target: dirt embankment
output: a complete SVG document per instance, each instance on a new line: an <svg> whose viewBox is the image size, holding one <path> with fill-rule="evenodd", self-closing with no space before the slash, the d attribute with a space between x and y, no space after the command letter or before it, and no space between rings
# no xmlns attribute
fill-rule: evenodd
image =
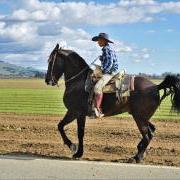
<svg viewBox="0 0 180 180"><path fill-rule="evenodd" d="M25 153L39 155L43 155L47 157L70 158L72 154L68 148L64 146L57 129L57 125L60 118L57 116L43 116L7 114L1 113L0 116L0 154ZM140 140L141 136L133 119L109 118L105 118L102 120L87 119L84 142L85 152L82 159L93 160L119 162L125 162L136 153L136 146ZM180 120L167 120L165 121L157 120L152 122L156 127L156 133L148 148L143 164L156 164L175 166L180 166ZM76 129L76 121L66 127L66 132L73 142L77 142Z"/></svg>

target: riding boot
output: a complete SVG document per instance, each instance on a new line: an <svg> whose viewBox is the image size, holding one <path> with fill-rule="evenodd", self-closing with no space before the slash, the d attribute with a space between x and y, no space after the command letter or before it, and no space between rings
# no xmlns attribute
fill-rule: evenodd
<svg viewBox="0 0 180 180"><path fill-rule="evenodd" d="M101 117L105 116L104 115L101 110L101 105L103 98L103 93L101 94L95 94L95 107L96 105L95 110L96 116L101 118Z"/></svg>

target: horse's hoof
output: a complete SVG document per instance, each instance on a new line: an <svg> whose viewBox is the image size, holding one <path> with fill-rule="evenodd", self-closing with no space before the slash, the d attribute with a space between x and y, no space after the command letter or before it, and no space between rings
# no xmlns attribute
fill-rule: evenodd
<svg viewBox="0 0 180 180"><path fill-rule="evenodd" d="M139 163L143 160L138 157L139 156L134 156L134 157L129 158L127 162L130 163Z"/></svg>
<svg viewBox="0 0 180 180"><path fill-rule="evenodd" d="M75 154L76 152L77 154L78 149L78 145L73 143L72 143L70 147L71 152Z"/></svg>
<svg viewBox="0 0 180 180"><path fill-rule="evenodd" d="M132 157L128 159L127 163L136 163L136 161L134 157Z"/></svg>
<svg viewBox="0 0 180 180"><path fill-rule="evenodd" d="M76 157L74 154L72 157L73 160L79 160L79 157Z"/></svg>
<svg viewBox="0 0 180 180"><path fill-rule="evenodd" d="M78 159L82 157L83 153L76 153L73 155L73 159Z"/></svg>
<svg viewBox="0 0 180 180"><path fill-rule="evenodd" d="M140 158L137 156L134 157L134 158L136 162L136 163L140 163L142 160L142 158Z"/></svg>

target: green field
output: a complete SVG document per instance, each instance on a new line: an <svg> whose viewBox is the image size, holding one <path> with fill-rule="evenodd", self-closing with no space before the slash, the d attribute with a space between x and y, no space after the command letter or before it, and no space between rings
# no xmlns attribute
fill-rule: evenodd
<svg viewBox="0 0 180 180"><path fill-rule="evenodd" d="M65 114L66 110L62 102L64 87L63 81L59 82L60 87L59 88L55 87L47 86L42 79L1 79L0 82L0 112L20 113L27 114L47 114L61 115ZM168 96L163 102L160 107L156 112L156 113L153 117L153 118L158 119L180 119L180 116L174 113L170 113L170 99ZM126 113L119 115L121 117L131 117Z"/></svg>

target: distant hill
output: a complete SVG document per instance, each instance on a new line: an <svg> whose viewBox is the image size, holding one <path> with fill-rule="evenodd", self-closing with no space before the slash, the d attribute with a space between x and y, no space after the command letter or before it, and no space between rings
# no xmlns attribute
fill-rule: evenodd
<svg viewBox="0 0 180 180"><path fill-rule="evenodd" d="M10 77L14 76L19 77L44 77L44 72L40 71L30 67L27 67L27 68L19 66L12 64L1 61L0 62L0 76Z"/></svg>

